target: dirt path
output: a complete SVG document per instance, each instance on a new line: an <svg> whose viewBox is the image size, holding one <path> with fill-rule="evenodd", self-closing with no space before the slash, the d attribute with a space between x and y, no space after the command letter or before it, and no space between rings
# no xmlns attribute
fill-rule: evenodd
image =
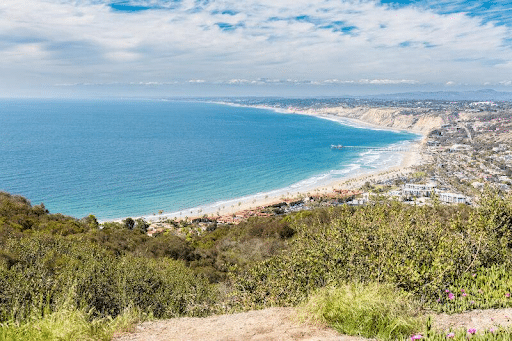
<svg viewBox="0 0 512 341"><path fill-rule="evenodd" d="M504 309L499 309L477 310L470 311L459 314L450 315L444 314L437 315L432 326L436 329L445 330L463 328L474 328L480 331L488 330L491 328L499 326L512 326L512 308L508 308Z"/></svg>
<svg viewBox="0 0 512 341"><path fill-rule="evenodd" d="M292 308L270 308L262 310L228 315L221 315L204 318L180 318L147 322L136 327L135 333L122 335L114 338L115 341L169 341L173 340L180 341L243 341L247 340L292 341L300 340L317 341L363 341L363 338L341 335L332 329L298 322L295 318L297 312ZM501 309L497 310L477 310L454 315L439 314L434 318L434 328L444 330L463 328L475 328L480 332L499 325L504 326L512 326L512 309Z"/></svg>
<svg viewBox="0 0 512 341"><path fill-rule="evenodd" d="M146 322L136 328L136 333L113 338L117 341L194 341L236 341L248 340L285 341L299 340L318 341L359 341L365 339L340 335L331 329L299 323L293 319L296 311L292 308L270 308L262 310L240 313L229 315L221 315L204 318L183 318Z"/></svg>

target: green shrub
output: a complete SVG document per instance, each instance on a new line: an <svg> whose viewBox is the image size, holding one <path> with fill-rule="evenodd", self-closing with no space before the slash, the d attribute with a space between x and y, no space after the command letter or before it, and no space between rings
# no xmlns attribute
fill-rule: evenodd
<svg viewBox="0 0 512 341"><path fill-rule="evenodd" d="M440 293L464 275L497 264L510 265L512 252L508 246L509 240L511 209L510 199L496 199L483 204L478 210L463 206L454 207L440 206L414 206L390 202L355 209L345 206L316 211L304 220L294 221L291 227L298 232L285 253L281 253L241 271L231 277L234 288L233 303L244 308L255 308L274 305L295 305L303 301L318 288L343 281L372 281L392 283L398 287L419 296L422 300L432 301L438 298Z"/></svg>
<svg viewBox="0 0 512 341"><path fill-rule="evenodd" d="M427 331L415 334L408 338L403 338L404 341L414 340L437 341L479 341L508 341L512 340L512 330L509 328L505 328L497 326L482 330L477 330L470 327L466 329L462 328L456 330L444 331Z"/></svg>
<svg viewBox="0 0 512 341"><path fill-rule="evenodd" d="M75 340L90 341L102 340L106 341L111 339L117 333L132 330L135 324L140 321L143 317L134 310L127 309L120 315L113 319L109 317L105 318L91 318L90 314L81 310L74 308L66 308L62 307L56 311L45 315L44 317L33 317L21 322L5 322L0 324L0 341L17 341L21 340L28 341L65 340L73 341Z"/></svg>
<svg viewBox="0 0 512 341"><path fill-rule="evenodd" d="M205 278L196 275L181 262L165 258L158 259L130 256L117 256L99 247L84 241L79 243L54 236L33 236L8 241L3 252L9 255L9 262L15 263L9 267L5 261L0 268L0 321L14 321L21 322L32 316L44 317L47 312L55 312L63 298L70 298L77 309L88 311L95 317L116 317L128 307L133 307L143 312L157 317L200 316L207 314L215 307L215 291Z"/></svg>
<svg viewBox="0 0 512 341"><path fill-rule="evenodd" d="M410 295L389 285L374 283L365 284L352 283L323 289L311 296L303 307L301 311L316 320L327 324L343 334L360 336L368 338L376 338L386 340L394 340L408 336L421 329L424 323L420 314L419 303L414 301Z"/></svg>
<svg viewBox="0 0 512 341"><path fill-rule="evenodd" d="M430 306L434 311L441 312L452 313L475 309L494 309L499 308L512 307L512 270L509 266L495 264L488 268L481 268L473 273L467 273L455 279L453 283L438 293L437 299L430 302Z"/></svg>

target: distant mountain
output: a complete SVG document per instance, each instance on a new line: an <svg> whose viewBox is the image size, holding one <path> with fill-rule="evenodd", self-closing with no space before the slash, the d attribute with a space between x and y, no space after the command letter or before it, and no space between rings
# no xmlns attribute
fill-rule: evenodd
<svg viewBox="0 0 512 341"><path fill-rule="evenodd" d="M460 101L464 100L475 101L512 101L512 92L499 92L492 89L482 89L484 90L470 91L449 91L427 92L412 92L404 93L386 94L367 96L367 98L370 98L386 100L431 100L454 101Z"/></svg>

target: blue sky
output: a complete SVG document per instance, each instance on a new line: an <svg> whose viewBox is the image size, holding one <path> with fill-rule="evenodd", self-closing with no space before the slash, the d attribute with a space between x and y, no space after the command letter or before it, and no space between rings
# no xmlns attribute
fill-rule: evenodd
<svg viewBox="0 0 512 341"><path fill-rule="evenodd" d="M383 0L156 0L1 0L0 8L0 97L9 97L128 96L311 95L348 95L407 91L493 88L512 92L512 1L406 0L401 1Z"/></svg>

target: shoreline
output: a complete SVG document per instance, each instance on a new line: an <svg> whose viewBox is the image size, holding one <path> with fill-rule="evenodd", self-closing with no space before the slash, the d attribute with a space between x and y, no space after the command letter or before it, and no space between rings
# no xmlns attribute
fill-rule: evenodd
<svg viewBox="0 0 512 341"><path fill-rule="evenodd" d="M427 135L403 129L397 129L380 126L356 119L337 116L324 113L320 114L312 112L288 109L284 110L265 106L248 106L229 103L211 102L216 104L255 108L269 110L284 114L294 114L312 116L337 122L341 124L364 129L387 130L397 132L406 132L418 135L417 139L406 141L411 146L413 150L399 153L401 159L399 164L378 169L370 169L356 168L358 173L332 179L328 182L321 182L312 187L304 185L299 188L294 188L303 183L307 183L311 178L302 181L285 187L241 197L221 201L178 211L134 217L133 219L141 218L150 223L156 223L166 219L179 220L200 218L204 216L231 216L242 211L249 211L272 205L286 200L313 195L323 195L332 193L336 190L356 190L368 182L389 179L411 172L413 167L422 163L420 152L415 149L422 144ZM120 222L128 217L101 220L100 223L111 221ZM318 174L325 177L331 174Z"/></svg>

